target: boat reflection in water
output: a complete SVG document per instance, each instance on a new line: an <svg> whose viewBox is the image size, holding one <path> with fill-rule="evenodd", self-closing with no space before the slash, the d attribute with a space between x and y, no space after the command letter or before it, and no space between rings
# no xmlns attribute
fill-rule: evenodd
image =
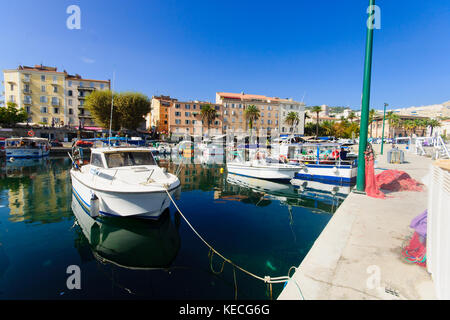
<svg viewBox="0 0 450 320"><path fill-rule="evenodd" d="M346 186L342 186L330 185L313 181L303 181L296 179L296 185L248 177L228 173L227 180L228 183L249 189L258 194L263 194L266 201L272 199L280 201L281 204L289 207L294 206L308 208L317 213L334 213L350 192L350 187Z"/></svg>
<svg viewBox="0 0 450 320"><path fill-rule="evenodd" d="M72 209L78 223L85 237L87 238L95 258L103 263L111 263L122 268L142 270L163 269L169 268L175 259L180 248L180 237L179 232L180 218L179 214L175 214L173 221L168 208L165 210L157 221L144 221L132 218L100 217L95 219L89 216L88 212L80 204L76 197L72 195Z"/></svg>

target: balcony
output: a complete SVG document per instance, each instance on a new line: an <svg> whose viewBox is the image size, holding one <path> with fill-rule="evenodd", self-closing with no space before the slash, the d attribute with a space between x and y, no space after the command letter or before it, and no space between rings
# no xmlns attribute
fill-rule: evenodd
<svg viewBox="0 0 450 320"><path fill-rule="evenodd" d="M31 81L31 77L24 76L22 79L23 82L28 83Z"/></svg>
<svg viewBox="0 0 450 320"><path fill-rule="evenodd" d="M81 91L94 91L95 89L94 87L88 86L78 86L78 90Z"/></svg>
<svg viewBox="0 0 450 320"><path fill-rule="evenodd" d="M59 100L52 100L51 103L52 106L59 106L60 105Z"/></svg>
<svg viewBox="0 0 450 320"><path fill-rule="evenodd" d="M23 89L23 93L26 94L32 94L32 90L28 89L27 91L27 89Z"/></svg>
<svg viewBox="0 0 450 320"><path fill-rule="evenodd" d="M32 100L30 99L24 99L23 103L26 105L31 105L32 104Z"/></svg>

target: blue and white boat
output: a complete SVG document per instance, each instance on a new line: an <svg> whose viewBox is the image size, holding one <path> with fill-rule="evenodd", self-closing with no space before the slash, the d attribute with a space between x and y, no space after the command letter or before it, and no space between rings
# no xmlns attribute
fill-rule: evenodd
<svg viewBox="0 0 450 320"><path fill-rule="evenodd" d="M48 139L43 138L29 137L21 137L19 138L9 138L5 140L5 153L6 159L23 159L40 158L48 156L50 152L51 147Z"/></svg>
<svg viewBox="0 0 450 320"><path fill-rule="evenodd" d="M352 184L356 182L357 170L357 159L348 156L348 148L340 144L334 143L301 143L297 144L280 144L278 158L287 163L293 163L298 164L300 170L296 173L295 178L303 180L316 181L327 183L341 184L343 183Z"/></svg>

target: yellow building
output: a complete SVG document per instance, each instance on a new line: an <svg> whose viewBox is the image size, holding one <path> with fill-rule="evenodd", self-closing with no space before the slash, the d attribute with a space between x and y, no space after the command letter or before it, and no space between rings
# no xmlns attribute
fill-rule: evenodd
<svg viewBox="0 0 450 320"><path fill-rule="evenodd" d="M38 124L49 126L61 126L68 125L73 126L83 125L95 126L89 114L85 114L83 106L85 97L95 89L104 90L110 89L110 81L83 79L78 75L74 76L70 75L65 71L59 72L56 67L51 67L40 65L35 65L34 67L20 66L16 69L4 70L5 103L10 102L16 103L19 108L24 108L29 115L28 122L35 125Z"/></svg>

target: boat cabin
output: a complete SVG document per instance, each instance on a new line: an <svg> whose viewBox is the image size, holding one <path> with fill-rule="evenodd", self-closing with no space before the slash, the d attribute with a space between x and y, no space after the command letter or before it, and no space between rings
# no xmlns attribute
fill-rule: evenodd
<svg viewBox="0 0 450 320"><path fill-rule="evenodd" d="M153 166L157 165L152 153L149 149L137 148L127 148L119 149L109 148L107 149L92 149L91 154L91 158L90 165L101 168L115 168L137 166L146 166L150 165Z"/></svg>

